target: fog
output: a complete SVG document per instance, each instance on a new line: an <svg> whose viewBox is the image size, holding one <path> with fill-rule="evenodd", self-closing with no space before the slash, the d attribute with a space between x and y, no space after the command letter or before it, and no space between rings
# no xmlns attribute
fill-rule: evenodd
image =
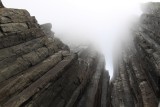
<svg viewBox="0 0 160 107"><path fill-rule="evenodd" d="M124 40L128 38L129 36L129 32L130 24L140 16L142 12L141 13L140 7L140 3L148 2L150 0L2 0L5 6L7 7L14 8L27 9L30 13L32 16L36 16L36 18L40 24L47 23L49 22L52 23L53 27L52 29L57 37L61 38L61 40L68 44L79 44L89 42L93 42L95 46L96 46L102 51L106 58L106 69L109 70L109 71L111 78L113 74L112 53L112 49L117 48L115 47L119 44L122 39Z"/></svg>

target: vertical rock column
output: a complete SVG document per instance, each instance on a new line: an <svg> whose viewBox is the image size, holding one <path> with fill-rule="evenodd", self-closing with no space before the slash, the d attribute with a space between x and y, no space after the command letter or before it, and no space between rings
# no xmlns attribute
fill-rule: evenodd
<svg viewBox="0 0 160 107"><path fill-rule="evenodd" d="M133 31L131 31L134 39L134 43L133 46L122 46L123 48L123 54L119 57L121 57L120 60L117 60L118 64L114 67L117 71L112 83L113 87L112 88L111 102L113 107L158 107L158 104L160 96L160 39L159 34L160 22L159 17L160 19L160 3L147 3L142 6L143 13L140 18L138 22L135 27Z"/></svg>

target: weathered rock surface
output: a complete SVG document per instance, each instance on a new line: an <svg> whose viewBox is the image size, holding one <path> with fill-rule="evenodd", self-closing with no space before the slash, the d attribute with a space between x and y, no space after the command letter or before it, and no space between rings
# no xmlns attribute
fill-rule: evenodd
<svg viewBox="0 0 160 107"><path fill-rule="evenodd" d="M143 13L139 21L135 27L133 32L134 40L134 46L130 47L122 46L125 47L124 51L121 56L117 61L115 65L115 73L114 78L112 82L111 104L112 107L158 107L159 100L160 96L160 51L159 30L160 26L159 22L160 16L159 18L160 10L160 3L147 3L142 6Z"/></svg>
<svg viewBox="0 0 160 107"><path fill-rule="evenodd" d="M105 69L105 61L103 55L102 55L92 48L90 47L83 49L78 53L70 52L68 46L62 43L58 38L54 37L54 33L51 31L52 25L48 24L39 25L34 17L30 16L30 15L26 10L22 10L6 8L0 8L0 107L78 107L90 107L94 106L97 107L99 106L104 107L108 105L107 99L109 99L109 75Z"/></svg>
<svg viewBox="0 0 160 107"><path fill-rule="evenodd" d="M25 10L4 8L0 0L0 107L158 107L158 104L160 96L160 40L159 36L160 20L160 3L149 3L142 6L143 13L133 32L134 40L134 45L132 46L125 45L122 55L117 59L114 65L115 73L111 82L108 72L105 69L105 59L103 55L90 46L79 48L81 49L75 49L71 52L68 46L62 43L58 38L54 37L54 32L51 31L52 25L48 23L47 24L39 25L34 17L32 16Z"/></svg>

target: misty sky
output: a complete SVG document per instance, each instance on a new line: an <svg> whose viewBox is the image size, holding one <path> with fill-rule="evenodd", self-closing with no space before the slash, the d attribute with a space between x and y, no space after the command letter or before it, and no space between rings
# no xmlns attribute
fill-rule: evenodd
<svg viewBox="0 0 160 107"><path fill-rule="evenodd" d="M91 41L95 43L103 52L105 55L107 64L105 68L109 70L111 76L112 76L113 70L112 66L111 49L114 45L118 45L117 41L120 41L121 38L125 38L128 32L129 24L128 22L131 22L138 18L141 15L140 4L141 3L150 1L148 0L2 0L5 6L11 8L18 8L27 9L30 13L32 16L36 16L36 18L40 24L51 22L53 26L53 30L58 37L62 40L67 43L69 42L74 43L79 43L82 41ZM149 0L151 1L155 1L157 0Z"/></svg>

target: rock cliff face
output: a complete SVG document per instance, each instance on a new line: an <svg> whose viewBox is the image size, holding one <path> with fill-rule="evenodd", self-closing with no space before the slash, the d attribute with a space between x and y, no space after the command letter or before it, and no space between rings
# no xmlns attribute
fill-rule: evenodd
<svg viewBox="0 0 160 107"><path fill-rule="evenodd" d="M134 41L134 45L131 47L125 47L125 48L122 55L121 56L117 61L115 65L115 73L114 78L112 84L112 90L111 101L112 107L158 107L158 104L160 96L160 47L159 34L160 22L159 18L160 8L160 3L147 3L142 6L143 13L140 18L139 22L135 26L135 30L133 31Z"/></svg>
<svg viewBox="0 0 160 107"><path fill-rule="evenodd" d="M108 72L105 69L105 63L104 56L93 48L89 46L82 49L78 52L71 52L68 46L62 43L59 39L54 36L54 32L51 31L52 25L48 23L48 24L39 25L34 17L32 16L25 10L4 8L0 0L0 74L0 107L157 107L160 95L160 42L159 35L160 21L159 17L160 11L160 3L148 3L143 6L143 12L144 12L136 26L134 32L133 30L134 45L126 47L126 44L122 55L117 59L114 65L115 70L114 77L111 82Z"/></svg>
<svg viewBox="0 0 160 107"><path fill-rule="evenodd" d="M91 107L95 106L96 107L101 106L105 107L108 103L107 102L109 87L109 76L107 71L105 71L105 63L103 55L102 55L90 47L82 50L77 54L70 51L67 45L65 45L58 39L54 37L54 34L51 30L52 27L51 24L45 24L40 26L37 22L35 18L31 16L26 10L22 10L6 8L0 8L0 106L3 107L68 107L86 107L90 106Z"/></svg>
<svg viewBox="0 0 160 107"><path fill-rule="evenodd" d="M0 8L4 8L4 5L3 5L1 0L0 1Z"/></svg>

